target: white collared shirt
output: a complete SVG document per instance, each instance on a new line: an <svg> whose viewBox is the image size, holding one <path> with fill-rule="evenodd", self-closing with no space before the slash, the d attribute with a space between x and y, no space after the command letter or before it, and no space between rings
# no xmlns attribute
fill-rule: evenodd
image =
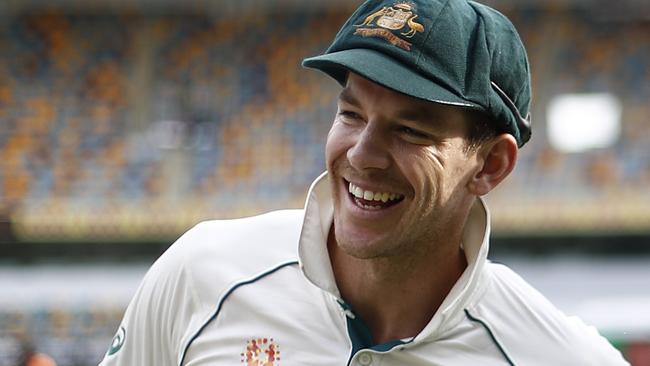
<svg viewBox="0 0 650 366"><path fill-rule="evenodd" d="M321 365L446 365L626 365L620 354L593 328L585 326L579 319L566 317L520 277L506 267L487 261L490 216L482 200L477 200L471 211L463 234L463 248L467 258L468 266L426 327L413 337L375 345L365 325L341 299L330 263L326 245L334 211L327 177L324 173L312 184L304 210L284 210L244 219L210 221L199 224L185 234L159 258L148 272L129 306L116 336L101 365L262 365L266 366Z"/></svg>

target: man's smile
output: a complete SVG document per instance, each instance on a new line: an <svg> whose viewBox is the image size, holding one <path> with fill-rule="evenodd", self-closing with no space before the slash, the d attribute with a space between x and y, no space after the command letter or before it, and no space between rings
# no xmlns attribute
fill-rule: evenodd
<svg viewBox="0 0 650 366"><path fill-rule="evenodd" d="M356 206L365 210L379 210L388 208L397 204L403 200L404 196L403 194L376 189L374 190L362 188L360 185L344 180L348 187L349 196Z"/></svg>

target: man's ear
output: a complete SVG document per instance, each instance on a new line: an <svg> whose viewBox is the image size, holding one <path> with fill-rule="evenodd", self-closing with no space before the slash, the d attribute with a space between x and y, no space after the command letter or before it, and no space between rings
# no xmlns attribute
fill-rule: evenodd
<svg viewBox="0 0 650 366"><path fill-rule="evenodd" d="M482 165L471 179L468 185L470 192L478 196L485 195L493 189L511 173L515 166L518 153L518 149L516 141L512 135L504 133L499 135L483 144L477 152L479 161L482 161Z"/></svg>

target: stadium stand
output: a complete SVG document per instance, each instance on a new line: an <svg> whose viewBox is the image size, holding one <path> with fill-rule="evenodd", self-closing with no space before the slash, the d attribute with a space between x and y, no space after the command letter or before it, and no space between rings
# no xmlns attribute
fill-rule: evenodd
<svg viewBox="0 0 650 366"><path fill-rule="evenodd" d="M239 216L280 207L300 207L310 181L324 169L323 144L332 116L336 85L316 73L300 71L298 60L323 50L348 13L337 9L329 13L283 12L222 17L198 15L91 15L50 12L10 17L0 24L0 215L10 219L20 240L50 240L137 239L160 235L168 240L201 219ZM534 138L522 151L517 171L504 188L489 196L502 214L495 216L497 230L608 230L614 227L645 232L650 228L650 127L650 24L646 22L610 23L594 20L579 12L549 4L509 12L524 38L532 64L535 103ZM94 364L105 350L124 309L46 309L0 312L0 366L13 365L23 343L29 340L56 359L60 366ZM557 93L612 91L624 104L622 134L616 146L577 154L562 154L551 147L544 131L544 105ZM641 345L629 352L641 353L648 349Z"/></svg>
<svg viewBox="0 0 650 366"><path fill-rule="evenodd" d="M42 229L42 220L62 219L57 210L89 214L98 231L113 230L118 237L124 229L105 216L137 211L133 205L156 202L170 210L179 198L195 210L192 219L243 215L288 205L299 206L308 182L323 169L322 144L332 112L332 82L288 64L321 50L342 18L341 14L252 14L237 18L179 17L80 16L51 14L17 17L3 27L2 87L0 98L6 123L0 135L2 157L2 208L27 235ZM525 9L513 15L528 46L534 76L535 94L535 138L523 151L518 169L507 190L520 192L513 198L525 206L526 197L556 197L558 202L588 203L608 199L633 205L641 194L647 203L650 178L650 158L645 147L650 135L646 127L650 92L648 32L644 23L616 24L597 22L577 11L559 10L549 5L548 9ZM616 146L579 154L561 154L550 146L544 132L544 107L550 96L567 92L596 92L609 91L624 101L623 135ZM513 215L496 218L502 230L516 228L531 229ZM171 226L171 237L189 225L189 219L180 226ZM128 35L146 29L144 43ZM495 193L493 199L499 205L507 199ZM591 217L591 227L598 227L602 220ZM549 36L554 40L552 49L546 41ZM69 221L80 221L73 213ZM625 225L625 218L613 224ZM92 227L83 233L92 236Z"/></svg>

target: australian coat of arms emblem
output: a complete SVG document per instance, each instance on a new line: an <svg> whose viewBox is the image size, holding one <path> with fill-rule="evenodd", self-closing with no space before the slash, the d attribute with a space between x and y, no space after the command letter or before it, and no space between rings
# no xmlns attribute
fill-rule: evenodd
<svg viewBox="0 0 650 366"><path fill-rule="evenodd" d="M382 38L394 45L409 51L412 44L404 39L393 33L393 31L400 31L409 28L398 34L406 38L411 38L418 32L424 32L424 26L414 20L419 16L414 14L413 7L409 4L405 2L400 2L390 7L386 6L379 10L367 16L361 24L353 25L357 28L353 34L365 37L377 37Z"/></svg>

